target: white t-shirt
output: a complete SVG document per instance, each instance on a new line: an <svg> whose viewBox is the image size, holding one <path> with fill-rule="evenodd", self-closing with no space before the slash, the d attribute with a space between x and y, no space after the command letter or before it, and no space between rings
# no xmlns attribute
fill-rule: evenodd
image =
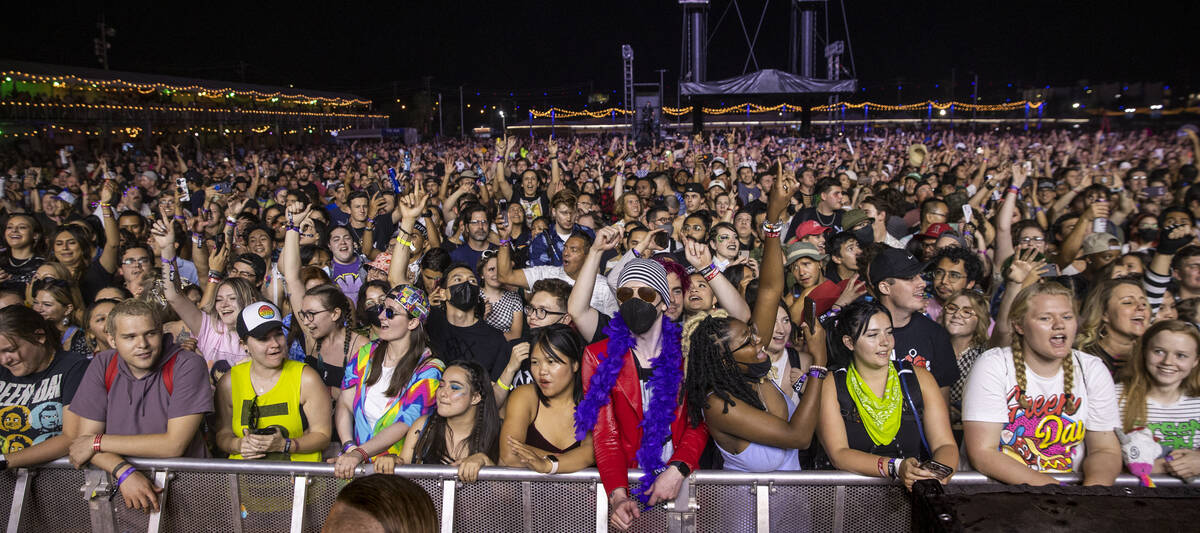
<svg viewBox="0 0 1200 533"><path fill-rule="evenodd" d="M1152 399L1146 398L1147 407L1146 426L1151 431L1153 436L1161 445L1175 449L1200 449L1200 442L1195 438L1200 431L1200 397L1182 395L1176 403L1167 406ZM1121 415L1125 414L1125 404L1122 384L1117 384L1116 393L1120 401Z"/></svg>
<svg viewBox="0 0 1200 533"><path fill-rule="evenodd" d="M593 288L590 305L602 313L611 317L615 314L619 307L614 293L604 276L597 274ZM573 286L575 282L565 272L562 266L534 266L523 269L526 279L527 287L531 288L536 281L550 278L562 280Z"/></svg>
<svg viewBox="0 0 1200 533"><path fill-rule="evenodd" d="M1075 350L1073 354L1075 368L1072 391L1077 408L1072 415L1064 411L1063 374L1061 370L1053 377L1046 378L1026 369L1027 396L1031 399L1034 413L1028 413L1018 405L1016 376L1010 347L990 349L980 355L973 366L964 391L962 420L1004 424L998 446L999 451L1036 471L1047 472L1071 472L1080 470L1081 458L1085 457L1084 439L1087 431L1110 431L1121 426L1113 380L1100 358Z"/></svg>
<svg viewBox="0 0 1200 533"><path fill-rule="evenodd" d="M381 366L381 374L378 380L372 385L368 387L364 401L363 412L368 424L373 427L386 411L390 403L392 398L386 395L386 392L396 367Z"/></svg>

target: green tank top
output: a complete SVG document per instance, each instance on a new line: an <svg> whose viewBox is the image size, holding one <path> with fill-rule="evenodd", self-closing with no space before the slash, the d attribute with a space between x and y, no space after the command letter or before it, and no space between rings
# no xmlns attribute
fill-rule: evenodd
<svg viewBox="0 0 1200 533"><path fill-rule="evenodd" d="M276 385L264 394L256 395L249 374L251 362L247 361L234 366L230 372L231 379L233 414L231 423L234 434L241 439L250 431L249 424L252 418L252 407L257 406L258 415L257 428L278 428L284 438L298 439L304 432L305 425L300 404L301 377L305 364L297 361L286 360ZM305 453L270 452L263 459L274 460L320 462L321 451ZM241 454L231 454L230 459L242 459Z"/></svg>

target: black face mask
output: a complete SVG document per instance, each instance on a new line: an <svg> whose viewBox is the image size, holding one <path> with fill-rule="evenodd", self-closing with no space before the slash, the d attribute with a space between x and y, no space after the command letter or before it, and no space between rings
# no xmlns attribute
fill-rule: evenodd
<svg viewBox="0 0 1200 533"><path fill-rule="evenodd" d="M468 282L463 282L449 287L449 303L459 310L468 311L473 310L477 305L479 298L479 291L476 286Z"/></svg>
<svg viewBox="0 0 1200 533"><path fill-rule="evenodd" d="M854 236L859 240L862 246L866 246L875 242L873 226L872 225L868 225L853 231Z"/></svg>
<svg viewBox="0 0 1200 533"><path fill-rule="evenodd" d="M1157 239L1159 234L1159 230L1155 229L1142 229L1140 228L1136 230L1138 236L1141 241L1146 242L1151 242Z"/></svg>
<svg viewBox="0 0 1200 533"><path fill-rule="evenodd" d="M636 297L632 297L620 305L619 310L624 321L632 333L636 335L642 334L649 330L658 319L658 313L653 304Z"/></svg>
<svg viewBox="0 0 1200 533"><path fill-rule="evenodd" d="M361 318L363 322L371 326L379 326L381 325L379 317L381 310L381 306L377 305L372 305L364 308L365 316Z"/></svg>
<svg viewBox="0 0 1200 533"><path fill-rule="evenodd" d="M737 362L744 367L743 376L752 380L757 380L762 378L768 374L773 364L769 358L760 362L750 364L741 362Z"/></svg>

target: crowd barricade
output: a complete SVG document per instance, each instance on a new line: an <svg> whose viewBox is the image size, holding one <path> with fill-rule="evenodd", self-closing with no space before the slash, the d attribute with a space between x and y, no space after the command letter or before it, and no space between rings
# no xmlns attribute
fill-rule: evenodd
<svg viewBox="0 0 1200 533"><path fill-rule="evenodd" d="M127 508L105 471L74 469L64 458L40 467L0 473L0 509L9 509L6 532L87 532L147 531L151 533L193 531L251 532L266 531L319 531L344 481L333 478L333 465L317 463L199 459L129 459L163 489L159 511L149 514ZM689 478L674 501L643 512L633 531L654 532L760 532L765 531L902 532L911 530L910 501L903 488L886 480L837 471L778 472L757 474L726 471L698 471ZM452 466L400 466L395 472L414 481L431 495L443 531L562 532L608 531L607 498L595 469L568 474L546 475L527 470L484 467L475 483L460 483ZM960 472L951 481L956 484L983 484L992 482L977 472ZM1155 477L1159 486L1183 486L1176 478ZM1117 485L1136 486L1139 480L1131 476L1120 476ZM370 474L369 467L358 467L357 476ZM1078 481L1078 475L1063 475L1061 481ZM642 474L630 471L631 482Z"/></svg>

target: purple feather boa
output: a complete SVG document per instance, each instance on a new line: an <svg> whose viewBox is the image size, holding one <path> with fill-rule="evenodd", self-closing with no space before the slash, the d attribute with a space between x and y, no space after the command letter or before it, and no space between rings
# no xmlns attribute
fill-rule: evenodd
<svg viewBox="0 0 1200 533"><path fill-rule="evenodd" d="M649 490L657 476L666 468L662 456L662 447L671 436L671 424L674 420L683 376L681 342L681 327L663 315L662 320L661 354L651 360L653 372L648 385L652 393L651 400L641 422L642 438L636 457L643 472L639 486L630 492L644 505L648 502ZM576 410L575 417L576 439L583 440L596 424L600 410L610 402L612 390L625 363L625 356L637 343L618 311L612 318L604 331L609 337L607 353L603 355L589 382L588 390Z"/></svg>

